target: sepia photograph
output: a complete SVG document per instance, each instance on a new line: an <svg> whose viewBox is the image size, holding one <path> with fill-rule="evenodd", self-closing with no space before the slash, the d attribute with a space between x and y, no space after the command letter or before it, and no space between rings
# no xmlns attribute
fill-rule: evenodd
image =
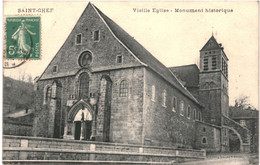
<svg viewBox="0 0 260 165"><path fill-rule="evenodd" d="M45 1L3 1L3 38L2 45L3 49L2 64L3 72L2 79L2 163L8 165L69 165L73 164L104 165L111 164L130 165L154 164L165 165L259 165L259 21L259 3L255 1L236 2L232 1L195 1L145 1L141 2L117 1Z"/></svg>

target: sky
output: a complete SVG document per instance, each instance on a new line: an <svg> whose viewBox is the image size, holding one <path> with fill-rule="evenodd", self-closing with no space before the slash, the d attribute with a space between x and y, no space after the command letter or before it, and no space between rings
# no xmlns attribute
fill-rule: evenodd
<svg viewBox="0 0 260 165"><path fill-rule="evenodd" d="M250 102L254 107L258 107L258 7L258 2L156 2L99 2L97 1L92 3L114 21L132 36L160 61L167 67L194 64L198 64L199 56L199 51L213 34L218 42L222 43L225 52L229 59L229 99L230 105L234 105L234 100L240 96L245 95L250 97ZM42 44L41 59L28 61L20 67L13 69L4 69L4 75L18 79L24 73L29 74L33 77L40 76L62 45L76 23L76 22L89 2L4 2L4 16L17 15L22 14L41 15L41 38ZM50 8L53 12L45 13L21 13L17 12L27 8ZM203 9L204 12L195 13L175 12L175 9ZM225 9L233 12L206 12L206 9ZM169 10L169 12L152 12L154 7L159 10ZM150 9L150 12L135 12L135 9L146 11Z"/></svg>

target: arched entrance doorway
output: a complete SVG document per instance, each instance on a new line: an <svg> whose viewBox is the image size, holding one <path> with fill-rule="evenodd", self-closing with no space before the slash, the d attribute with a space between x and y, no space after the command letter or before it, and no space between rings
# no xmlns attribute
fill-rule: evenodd
<svg viewBox="0 0 260 165"><path fill-rule="evenodd" d="M88 109L82 104L81 106L82 106L80 110L78 110L77 114L75 116L73 121L74 123L74 139L77 140L90 140L91 138L92 129L91 131L92 125L92 115Z"/></svg>
<svg viewBox="0 0 260 165"><path fill-rule="evenodd" d="M67 118L67 122L65 130L65 134L66 139L85 140L91 140L94 138L95 130L95 120L95 114L92 107L82 99L73 105L68 112Z"/></svg>
<svg viewBox="0 0 260 165"><path fill-rule="evenodd" d="M243 143L241 137L241 136L234 128L226 126L223 126L223 127L228 129L229 133L229 151L232 152L239 152L241 151L241 147L243 147L242 145Z"/></svg>
<svg viewBox="0 0 260 165"><path fill-rule="evenodd" d="M230 152L239 152L240 150L240 141L237 135L231 130L229 130L229 146Z"/></svg>

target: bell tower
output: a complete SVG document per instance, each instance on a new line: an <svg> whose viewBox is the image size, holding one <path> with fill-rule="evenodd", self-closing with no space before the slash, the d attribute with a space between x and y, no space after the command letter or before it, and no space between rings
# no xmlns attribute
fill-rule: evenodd
<svg viewBox="0 0 260 165"><path fill-rule="evenodd" d="M204 105L205 109L204 117L204 121L213 124L221 126L222 124L222 115L229 116L229 107L228 84L228 59L221 44L217 42L213 34L211 37L203 47L200 51L200 72L199 79L200 85L199 90L200 102Z"/></svg>

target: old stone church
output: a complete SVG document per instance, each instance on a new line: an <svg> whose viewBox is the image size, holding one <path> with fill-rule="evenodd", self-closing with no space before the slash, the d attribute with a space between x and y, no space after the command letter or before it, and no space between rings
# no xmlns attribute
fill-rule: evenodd
<svg viewBox="0 0 260 165"><path fill-rule="evenodd" d="M200 51L200 67L193 65L167 68L132 37L91 3L89 3L65 42L37 81L36 112L33 131L34 136L81 140L87 140L134 144L167 146L189 148L202 148L212 151L224 151L229 150L229 132L233 131L239 138L242 151L246 151L249 144L247 130L232 121L228 116L229 99L228 94L228 58L221 44L212 36Z"/></svg>

